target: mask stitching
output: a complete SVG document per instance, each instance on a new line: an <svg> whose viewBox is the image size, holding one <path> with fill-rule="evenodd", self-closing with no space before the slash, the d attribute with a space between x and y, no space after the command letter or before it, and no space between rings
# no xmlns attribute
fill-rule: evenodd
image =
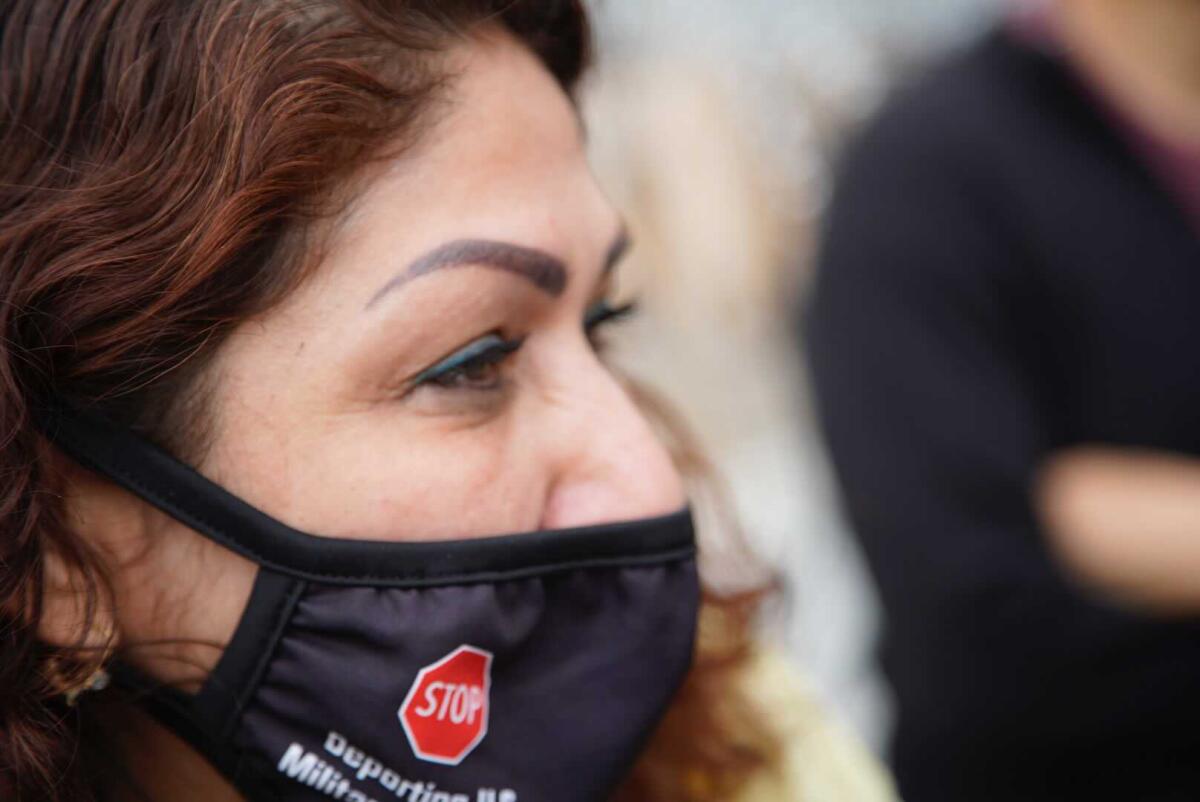
<svg viewBox="0 0 1200 802"><path fill-rule="evenodd" d="M251 672L242 692L237 695L233 708L230 712L228 720L222 725L220 737L224 740L229 739L236 724L240 719L249 703L254 692L260 684L271 660L278 649L284 631L290 622L295 609L306 588L306 582L295 582L276 609L269 637L266 641L271 648L265 649Z"/></svg>

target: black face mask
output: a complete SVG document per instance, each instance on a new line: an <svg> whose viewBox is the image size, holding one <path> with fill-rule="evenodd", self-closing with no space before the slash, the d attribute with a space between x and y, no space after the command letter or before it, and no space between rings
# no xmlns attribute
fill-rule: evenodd
<svg viewBox="0 0 1200 802"><path fill-rule="evenodd" d="M196 696L152 685L127 668L117 678L140 689L156 717L195 746L250 799L436 802L575 802L606 799L628 770L669 704L690 665L699 597L691 516L686 510L663 518L577 529L445 542L378 542L321 538L296 531L250 506L144 441L93 418L59 412L44 422L45 433L67 453L202 534L260 566L246 611L218 666Z"/></svg>

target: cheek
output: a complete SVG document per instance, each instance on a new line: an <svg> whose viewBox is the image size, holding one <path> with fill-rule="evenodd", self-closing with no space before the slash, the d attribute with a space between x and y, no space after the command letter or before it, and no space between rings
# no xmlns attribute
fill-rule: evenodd
<svg viewBox="0 0 1200 802"><path fill-rule="evenodd" d="M272 438L271 454L258 453L238 465L228 465L221 473L236 474L242 497L270 515L302 531L333 537L379 540L440 540L524 531L537 527L549 479L530 450L514 446L511 427L503 417L474 427L454 428L437 419L410 418L394 410L380 409L306 423L291 438ZM240 450L245 457L255 448L248 442Z"/></svg>
<svg viewBox="0 0 1200 802"><path fill-rule="evenodd" d="M366 454L359 465L364 467L354 494L361 508L346 511L347 519L354 518L359 537L390 540L439 540L482 536L530 530L537 526L547 483L543 473L533 459L509 456L499 434L477 430L457 436L444 436L425 448L412 441L405 453L370 464L372 457Z"/></svg>

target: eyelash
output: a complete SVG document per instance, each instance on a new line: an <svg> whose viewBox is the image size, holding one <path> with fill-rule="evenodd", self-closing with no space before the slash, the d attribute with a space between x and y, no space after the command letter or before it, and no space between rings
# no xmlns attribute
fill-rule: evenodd
<svg viewBox="0 0 1200 802"><path fill-rule="evenodd" d="M423 386L430 386L445 390L468 389L483 390L494 389L498 378L491 369L496 368L522 347L525 341L524 337L507 340L494 333L480 338L433 366L423 371L414 378L411 385L413 389ZM582 323L594 348L600 350L603 346L594 335L602 326L620 321L636 311L636 304L632 302L613 307L605 300L590 308ZM481 376L479 371L487 371L489 375Z"/></svg>

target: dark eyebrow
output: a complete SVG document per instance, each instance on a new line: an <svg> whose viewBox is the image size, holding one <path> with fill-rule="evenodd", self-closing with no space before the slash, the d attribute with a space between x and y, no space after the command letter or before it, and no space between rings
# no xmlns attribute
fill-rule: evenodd
<svg viewBox="0 0 1200 802"><path fill-rule="evenodd" d="M415 260L378 290L364 307L369 309L388 293L415 279L442 269L470 266L480 266L504 271L524 278L552 297L558 297L564 292L568 283L568 271L562 260L543 251L500 241L476 239L463 239L449 242L439 246ZM623 227L606 254L604 272L609 273L629 247L630 239Z"/></svg>
<svg viewBox="0 0 1200 802"><path fill-rule="evenodd" d="M562 294L567 284L567 270L561 260L542 251L499 241L464 239L446 243L418 258L380 288L366 305L368 309L389 292L415 279L442 269L469 266L481 266L505 271L525 278L549 295L556 297Z"/></svg>

